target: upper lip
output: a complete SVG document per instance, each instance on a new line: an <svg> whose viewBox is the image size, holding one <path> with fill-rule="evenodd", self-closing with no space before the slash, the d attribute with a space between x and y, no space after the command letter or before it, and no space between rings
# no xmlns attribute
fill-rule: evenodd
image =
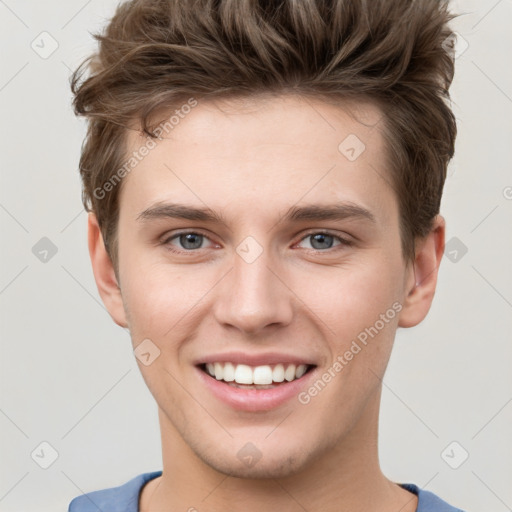
<svg viewBox="0 0 512 512"><path fill-rule="evenodd" d="M203 357L194 364L198 365L219 362L225 363L230 362L236 364L244 364L250 366L255 366L272 365L281 363L286 364L293 364L298 365L303 364L312 366L316 364L311 359L305 358L295 355L274 352L270 352L257 354L251 354L244 352L228 352L224 353L213 354Z"/></svg>

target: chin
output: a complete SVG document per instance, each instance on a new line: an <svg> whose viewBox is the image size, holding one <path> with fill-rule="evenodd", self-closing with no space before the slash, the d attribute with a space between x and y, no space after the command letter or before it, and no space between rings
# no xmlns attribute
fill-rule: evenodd
<svg viewBox="0 0 512 512"><path fill-rule="evenodd" d="M224 458L214 456L210 457L201 457L204 463L220 473L230 477L246 479L282 479L299 473L307 464L307 458L293 455L280 455L273 454L271 459L267 458L263 455L255 464L250 467L246 465L237 458L230 458L225 455Z"/></svg>

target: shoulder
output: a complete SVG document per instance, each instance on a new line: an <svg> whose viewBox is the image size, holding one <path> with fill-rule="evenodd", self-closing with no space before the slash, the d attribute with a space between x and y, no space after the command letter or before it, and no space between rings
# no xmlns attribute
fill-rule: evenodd
<svg viewBox="0 0 512 512"><path fill-rule="evenodd" d="M143 486L149 481L161 475L162 470L138 475L121 486L86 493L73 499L69 505L68 512L96 512L99 510L107 510L110 512L138 512L138 504L140 492Z"/></svg>
<svg viewBox="0 0 512 512"><path fill-rule="evenodd" d="M420 489L415 484L401 484L402 487L412 493L418 495L418 503L417 512L465 512L460 509L453 507L431 492Z"/></svg>

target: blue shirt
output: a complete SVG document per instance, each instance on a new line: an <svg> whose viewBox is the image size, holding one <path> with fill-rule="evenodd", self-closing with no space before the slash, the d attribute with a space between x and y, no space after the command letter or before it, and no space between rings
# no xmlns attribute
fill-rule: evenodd
<svg viewBox="0 0 512 512"><path fill-rule="evenodd" d="M84 494L73 499L69 506L68 512L139 512L138 506L140 493L143 486L149 481L160 476L163 471L157 471L139 475L121 486L92 492ZM400 484L404 489L418 496L418 503L417 512L463 512L462 510L452 507L431 492L419 489L416 485L410 484Z"/></svg>

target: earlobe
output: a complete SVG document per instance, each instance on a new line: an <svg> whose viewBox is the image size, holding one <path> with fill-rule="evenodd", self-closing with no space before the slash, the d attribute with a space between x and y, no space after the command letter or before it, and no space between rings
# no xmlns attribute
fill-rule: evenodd
<svg viewBox="0 0 512 512"><path fill-rule="evenodd" d="M414 262L410 265L408 278L405 291L406 295L398 323L399 327L411 327L420 323L426 316L431 306L437 283L438 270L444 252L445 232L445 222L443 217L438 215L435 220L432 229L427 236L417 242Z"/></svg>
<svg viewBox="0 0 512 512"><path fill-rule="evenodd" d="M111 259L105 247L102 234L96 217L94 213L89 213L88 220L88 247L95 280L99 293L104 304L115 323L122 327L128 327L121 292Z"/></svg>

